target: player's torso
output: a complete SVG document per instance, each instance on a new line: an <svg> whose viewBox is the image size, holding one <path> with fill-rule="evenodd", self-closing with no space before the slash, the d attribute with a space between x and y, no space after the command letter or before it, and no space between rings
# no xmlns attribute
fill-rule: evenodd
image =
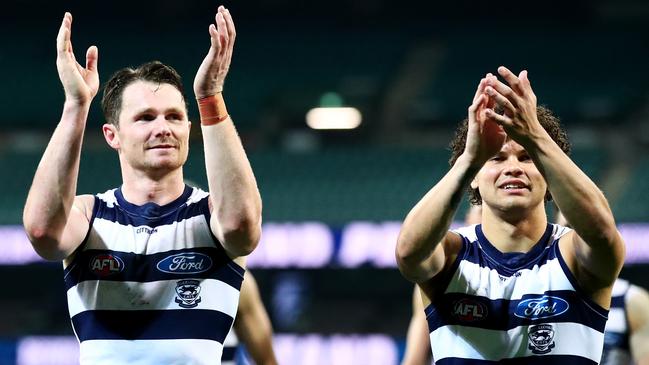
<svg viewBox="0 0 649 365"><path fill-rule="evenodd" d="M99 195L95 202L92 224L88 237L65 271L65 277L70 315L75 332L81 343L81 364L113 364L118 363L141 364L219 364L224 339L231 327L236 313L240 288L243 277L243 269L228 258L220 244L213 238L208 224L209 210L204 192L188 188L178 200L162 207L152 204L139 207L130 206L116 190Z"/></svg>
<svg viewBox="0 0 649 365"><path fill-rule="evenodd" d="M606 311L581 295L576 289L576 283L560 255L557 242L566 229L550 224L543 238L527 253L504 254L495 249L482 234L480 226L466 227L458 231L464 238L464 245L445 284L443 294L436 296L433 302L426 310L433 352L438 365L453 364L478 364L507 359L513 364L596 364L600 357L603 338L603 331L606 320Z"/></svg>

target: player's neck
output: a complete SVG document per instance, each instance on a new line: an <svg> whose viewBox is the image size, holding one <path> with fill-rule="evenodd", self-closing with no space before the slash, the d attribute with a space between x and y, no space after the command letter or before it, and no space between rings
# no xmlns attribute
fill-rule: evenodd
<svg viewBox="0 0 649 365"><path fill-rule="evenodd" d="M173 201L182 195L185 186L183 178L182 167L162 176L154 178L145 174L125 174L123 177L122 193L127 201L132 204L141 205L150 202L160 205L164 205Z"/></svg>
<svg viewBox="0 0 649 365"><path fill-rule="evenodd" d="M547 226L547 217L542 205L540 209L533 209L523 216L512 218L497 214L487 208L482 216L483 220L482 226L482 230L488 240L501 252L527 252L542 238Z"/></svg>

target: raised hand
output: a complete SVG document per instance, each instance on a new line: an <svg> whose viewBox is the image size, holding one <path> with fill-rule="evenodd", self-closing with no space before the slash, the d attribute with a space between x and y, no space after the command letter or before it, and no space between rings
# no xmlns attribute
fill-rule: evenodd
<svg viewBox="0 0 649 365"><path fill-rule="evenodd" d="M99 78L97 66L98 58L98 50L96 46L89 47L86 53L86 68L82 67L76 60L73 50L71 40L71 35L72 15L66 12L62 21L57 37L57 68L59 76L65 91L66 101L81 103L90 103L99 90Z"/></svg>
<svg viewBox="0 0 649 365"><path fill-rule="evenodd" d="M215 19L216 25L210 23L209 30L211 45L207 55L198 69L194 82L194 90L196 98L199 99L222 92L225 79L230 66L236 34L234 23L229 11L224 6L219 6Z"/></svg>
<svg viewBox="0 0 649 365"><path fill-rule="evenodd" d="M523 71L517 76L504 66L498 67L498 72L505 80L507 84L501 82L494 78L487 81L486 92L503 110L503 114L499 114L490 107L485 112L487 116L503 127L508 136L524 146L534 136L545 132L538 120L537 113L537 99L532 89L527 75L527 71Z"/></svg>
<svg viewBox="0 0 649 365"><path fill-rule="evenodd" d="M468 109L468 128L465 149L465 153L476 166L481 166L491 157L500 151L504 142L507 137L502 127L498 125L494 119L486 113L489 110L493 110L494 100L488 96L485 92L487 85L494 82L495 76L488 74L481 80L477 89L472 103Z"/></svg>

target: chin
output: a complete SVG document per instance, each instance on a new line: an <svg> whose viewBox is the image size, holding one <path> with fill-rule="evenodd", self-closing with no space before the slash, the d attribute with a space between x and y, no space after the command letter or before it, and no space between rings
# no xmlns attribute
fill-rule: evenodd
<svg viewBox="0 0 649 365"><path fill-rule="evenodd" d="M180 168L184 164L180 161L176 160L161 159L161 160L154 161L150 161L150 162L145 164L145 165L148 169L159 170L174 170Z"/></svg>

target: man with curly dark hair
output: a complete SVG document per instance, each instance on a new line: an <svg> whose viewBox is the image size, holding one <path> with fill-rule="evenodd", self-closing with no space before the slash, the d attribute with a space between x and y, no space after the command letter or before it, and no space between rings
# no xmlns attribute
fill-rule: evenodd
<svg viewBox="0 0 649 365"><path fill-rule="evenodd" d="M546 109L537 107L537 101L525 70L517 76L503 66L497 70L504 82L489 73L481 80L472 103L468 109L468 118L459 129L452 144L453 154L450 171L418 202L405 219L397 242L396 255L402 275L419 285L427 318L433 355L437 364L597 364L601 358L605 327L613 284L622 266L625 249L610 208L602 192L567 156L569 145L557 119ZM482 205L481 224L448 231L465 189L471 189L473 203ZM548 222L544 205L550 194L572 225L572 229Z"/></svg>
<svg viewBox="0 0 649 365"><path fill-rule="evenodd" d="M566 155L570 155L571 147L566 131L562 127L558 118L547 108L543 106L537 106L537 117L540 124L546 131L550 137L561 149ZM450 166L453 166L457 160L462 154L465 148L468 130L468 118L461 122L455 132L454 137L449 146L451 150L451 156L449 160ZM469 187L468 191L469 195L469 202L473 205L481 205L482 201L480 194L477 188L476 189ZM552 200L548 190L546 197L547 201ZM502 113L501 108L496 108L496 112Z"/></svg>

